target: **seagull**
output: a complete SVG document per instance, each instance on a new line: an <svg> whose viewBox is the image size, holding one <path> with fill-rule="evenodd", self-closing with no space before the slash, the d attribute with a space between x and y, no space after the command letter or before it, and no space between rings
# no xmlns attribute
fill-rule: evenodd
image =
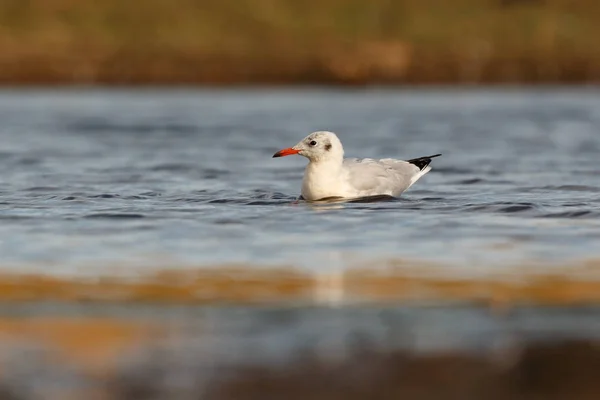
<svg viewBox="0 0 600 400"><path fill-rule="evenodd" d="M397 197L409 188L420 178L431 170L431 159L442 154L438 154L408 160L357 158L344 158L344 150L341 142L335 133L328 131L317 131L308 135L293 147L282 149L274 154L273 158L297 154L306 157L309 161L304 173L301 191L302 199L309 201L317 201L331 198L354 199L375 196L386 196Z"/></svg>

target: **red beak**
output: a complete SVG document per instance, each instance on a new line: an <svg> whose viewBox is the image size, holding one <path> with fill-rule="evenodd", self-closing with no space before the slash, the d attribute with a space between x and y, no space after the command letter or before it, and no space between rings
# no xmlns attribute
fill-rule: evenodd
<svg viewBox="0 0 600 400"><path fill-rule="evenodd" d="M285 148L287 149L283 149L277 152L273 155L273 158L287 156L297 154L301 151L291 148Z"/></svg>

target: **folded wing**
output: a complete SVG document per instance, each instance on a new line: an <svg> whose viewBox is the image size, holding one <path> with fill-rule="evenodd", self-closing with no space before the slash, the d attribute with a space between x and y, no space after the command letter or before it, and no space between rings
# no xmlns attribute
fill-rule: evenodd
<svg viewBox="0 0 600 400"><path fill-rule="evenodd" d="M343 165L346 170L349 183L361 196L367 196L381 194L386 194L395 196L403 192L415 182L422 170L417 166L406 161L390 159L375 160L373 159L360 159L345 159Z"/></svg>

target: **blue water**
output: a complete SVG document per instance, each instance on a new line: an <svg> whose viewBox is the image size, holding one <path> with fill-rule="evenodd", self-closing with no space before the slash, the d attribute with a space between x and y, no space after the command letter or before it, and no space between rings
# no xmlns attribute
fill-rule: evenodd
<svg viewBox="0 0 600 400"><path fill-rule="evenodd" d="M373 267L395 259L425 261L478 273L540 261L550 268L561 262L574 263L600 255L600 90L547 88L515 90L486 89L368 90L289 89L215 90L129 90L69 89L0 91L0 270L72 274L107 272L107 268L215 267L237 263L250 267L287 266L310 269ZM270 158L276 150L293 145L311 131L328 129L339 134L348 156L410 158L443 152L432 164L433 170L395 201L317 206L294 201L299 195L305 159L301 157Z"/></svg>
<svg viewBox="0 0 600 400"><path fill-rule="evenodd" d="M501 89L338 90L312 89L152 90L66 89L0 90L0 274L30 272L71 277L140 273L161 269L242 267L251 270L272 266L324 273L335 278L352 268L405 267L412 271L424 263L435 263L434 275L509 276L519 282L524 274L561 272L571 278L599 280L600 232L600 89ZM119 349L116 371L126 381L163 388L195 398L213 379L226 377L227 368L246 365L284 366L303 356L343 358L352 352L355 339L365 340L381 351L400 348L413 351L460 350L508 356L530 341L600 337L599 304L565 304L558 306L510 303L502 304L441 302L343 303L345 287L321 281L315 278L315 302L287 304L272 298L269 306L214 304L130 303L95 288L94 301L62 302L13 280L12 294L35 300L0 302L0 317L7 325L40 318L92 318L149 323L168 333L154 341L158 349L142 344ZM343 142L348 157L407 158L443 153L431 163L434 169L398 199L381 202L309 204L298 200L305 159L300 157L270 158L275 151L295 144L308 133L317 130L334 130ZM6 373L1 388L35 398L64 398L64 390L119 389L117 385L85 375L75 359L47 357L53 341L32 340L23 332L9 329L0 342L0 365ZM568 268L590 259L595 261L575 270ZM482 287L482 299L497 299Z"/></svg>

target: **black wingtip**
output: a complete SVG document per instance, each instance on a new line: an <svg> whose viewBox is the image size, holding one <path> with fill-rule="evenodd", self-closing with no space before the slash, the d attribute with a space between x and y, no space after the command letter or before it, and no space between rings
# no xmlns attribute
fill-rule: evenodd
<svg viewBox="0 0 600 400"><path fill-rule="evenodd" d="M415 159L407 160L407 162L412 164L416 166L421 170L425 168L430 164L432 160L431 159L443 155L440 153L434 155L416 158Z"/></svg>

